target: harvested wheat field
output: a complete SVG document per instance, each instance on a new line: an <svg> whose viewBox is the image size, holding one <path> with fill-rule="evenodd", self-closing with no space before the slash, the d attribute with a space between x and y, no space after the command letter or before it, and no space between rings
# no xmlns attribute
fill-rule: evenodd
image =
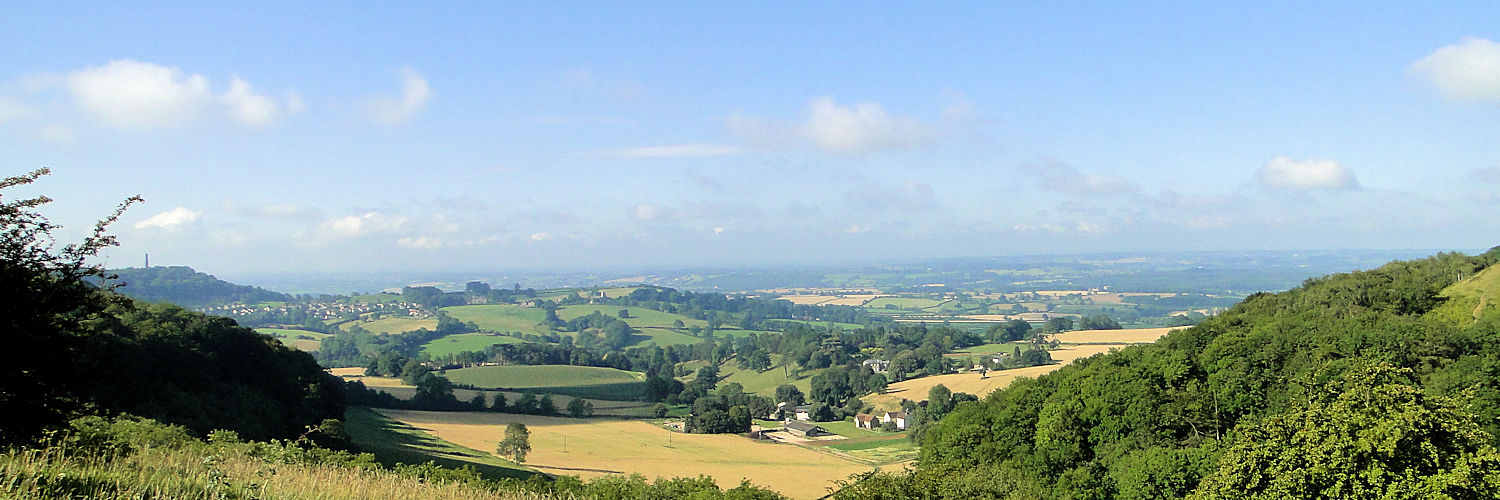
<svg viewBox="0 0 1500 500"><path fill-rule="evenodd" d="M377 410L391 418L424 430L450 442L478 450L492 452L503 435L505 426L513 421L525 424L530 430L532 451L527 456L526 465L548 473L588 478L611 474L640 474L648 478L710 475L722 487L734 487L743 478L795 498L815 498L825 495L834 480L846 479L851 474L868 471L871 467L797 446L758 442L736 435L684 434L670 431L643 421L632 420L577 419L523 415L467 412L436 412Z"/></svg>
<svg viewBox="0 0 1500 500"><path fill-rule="evenodd" d="M1050 335L1050 338L1063 343L1151 343L1170 332L1182 328L1178 327L1168 327L1165 328L1125 329L1103 330L1079 330Z"/></svg>
<svg viewBox="0 0 1500 500"><path fill-rule="evenodd" d="M1075 360L1125 347L1125 343L1108 345L1094 344L1068 347L1050 351L1051 356L1061 363L990 372L982 378L979 372L972 372L922 377L891 384L884 393L865 396L862 400L875 407L877 411L899 411L901 399L920 401L926 400L930 389L940 383L954 392L963 392L983 397L992 391L1004 388L1018 377L1037 377L1055 370Z"/></svg>

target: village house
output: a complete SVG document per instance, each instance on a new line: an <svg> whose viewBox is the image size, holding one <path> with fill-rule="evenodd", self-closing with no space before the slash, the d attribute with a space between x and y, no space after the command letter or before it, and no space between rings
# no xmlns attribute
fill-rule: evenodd
<svg viewBox="0 0 1500 500"><path fill-rule="evenodd" d="M880 420L873 415L860 413L853 418L857 428L866 429L870 429L872 430L878 427Z"/></svg>
<svg viewBox="0 0 1500 500"><path fill-rule="evenodd" d="M802 405L794 407L792 415L797 421L808 421L812 419L810 413L813 405Z"/></svg>
<svg viewBox="0 0 1500 500"><path fill-rule="evenodd" d="M910 418L909 412L901 411L896 412L886 412L881 419L882 424L894 422L897 429L899 430L903 430L907 429Z"/></svg>
<svg viewBox="0 0 1500 500"><path fill-rule="evenodd" d="M876 359L868 359L862 362L862 366L866 367L870 367L873 373L885 373L889 366L889 361Z"/></svg>

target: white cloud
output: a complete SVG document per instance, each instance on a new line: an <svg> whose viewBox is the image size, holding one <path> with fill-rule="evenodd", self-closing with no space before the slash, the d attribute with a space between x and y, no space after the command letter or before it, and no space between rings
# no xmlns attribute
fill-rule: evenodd
<svg viewBox="0 0 1500 500"><path fill-rule="evenodd" d="M544 232L538 232L530 235L529 239L532 241L543 241L549 239L553 237L550 233Z"/></svg>
<svg viewBox="0 0 1500 500"><path fill-rule="evenodd" d="M255 93L250 85L236 76L231 83L229 91L220 97L220 101L228 107L230 115L243 124L255 127L262 127L268 125L277 119L284 112L275 99Z"/></svg>
<svg viewBox="0 0 1500 500"><path fill-rule="evenodd" d="M726 123L729 133L752 145L769 148L809 147L828 152L843 154L863 154L881 151L912 149L936 143L944 135L938 126L910 117L889 115L878 102L863 102L850 106L839 106L832 97L824 96L810 100L807 107L808 116L805 122L792 124L760 119L736 114L730 117Z"/></svg>
<svg viewBox="0 0 1500 500"><path fill-rule="evenodd" d="M1463 100L1500 102L1500 44L1486 39L1466 37L1457 44L1442 47L1415 63L1408 69L1409 73L1425 77L1442 93L1451 98Z"/></svg>
<svg viewBox="0 0 1500 500"><path fill-rule="evenodd" d="M153 127L175 125L196 118L213 99L206 76L184 74L180 69L126 59L111 62L101 67L88 69L68 75L65 80L67 87L81 106L110 125L125 127Z"/></svg>
<svg viewBox="0 0 1500 500"><path fill-rule="evenodd" d="M649 203L639 203L631 208L630 213L631 217L637 220L644 221L655 221L669 218L675 215L675 211L661 206Z"/></svg>
<svg viewBox="0 0 1500 500"><path fill-rule="evenodd" d="M1094 174L1087 174L1070 165L1055 161L1047 160L1024 164L1018 167L1021 173L1036 177L1040 188L1050 191L1078 195L1100 195L1133 193L1139 190L1134 184L1123 178Z"/></svg>
<svg viewBox="0 0 1500 500"><path fill-rule="evenodd" d="M367 110L372 117L378 121L389 124L399 124L407 121L425 109L432 96L428 82L408 66L400 71L403 83L401 96L397 97L386 96L376 98L367 106Z"/></svg>
<svg viewBox="0 0 1500 500"><path fill-rule="evenodd" d="M91 68L70 74L63 78L64 85L79 106L109 126L128 128L150 128L179 126L209 115L222 114L242 124L258 127L272 123L285 112L285 106L275 99L256 93L250 85L238 77L232 79L229 90L218 96L212 91L208 77L200 74L187 74L178 68L121 58L98 68Z"/></svg>
<svg viewBox="0 0 1500 500"><path fill-rule="evenodd" d="M744 150L738 146L723 144L684 144L678 145L656 146L633 148L609 151L605 152L607 155L628 158L664 158L687 157L720 156L740 154Z"/></svg>
<svg viewBox="0 0 1500 500"><path fill-rule="evenodd" d="M396 242L397 246L419 249L431 250L440 248L445 244L441 237L434 237L424 236L412 237L411 236L399 238Z"/></svg>
<svg viewBox="0 0 1500 500"><path fill-rule="evenodd" d="M1352 170L1336 161L1329 159L1310 159L1295 161L1287 157L1279 156L1272 159L1257 172L1257 178L1266 189L1295 191L1314 190L1351 190L1360 188Z"/></svg>
<svg viewBox="0 0 1500 500"><path fill-rule="evenodd" d="M137 229L148 228L170 228L192 223L198 220L201 216L203 212L192 211L183 207L178 207L160 213L136 223L132 226Z"/></svg>
<svg viewBox="0 0 1500 500"><path fill-rule="evenodd" d="M329 220L321 224L322 233L328 236L339 238L355 238L373 234L385 233L397 230L404 226L408 219L404 217L387 215L377 212L369 212L359 215L352 215Z"/></svg>

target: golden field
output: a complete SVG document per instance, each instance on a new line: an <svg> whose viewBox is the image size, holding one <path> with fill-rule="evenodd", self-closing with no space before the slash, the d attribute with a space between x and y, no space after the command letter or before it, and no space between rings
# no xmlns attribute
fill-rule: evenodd
<svg viewBox="0 0 1500 500"><path fill-rule="evenodd" d="M743 478L795 498L815 498L823 496L835 480L845 479L852 474L868 471L872 467L798 446L755 441L736 435L682 434L639 420L583 419L471 412L437 412L377 410L389 417L428 432L444 440L473 449L492 452L503 435L505 426L513 422L523 423L530 430L532 450L524 464L544 472L589 478L610 474L640 474L648 478L709 475L722 487L734 487Z"/></svg>
<svg viewBox="0 0 1500 500"><path fill-rule="evenodd" d="M1049 335L1049 338L1065 343L1122 343L1126 344L1139 343L1151 343L1170 332L1182 327L1165 327L1163 328L1128 329L1100 330L1079 330Z"/></svg>
<svg viewBox="0 0 1500 500"><path fill-rule="evenodd" d="M1075 360L1125 347L1125 344L1072 346L1050 351L1051 356L1061 363L998 371L991 371L983 379L979 372L971 372L923 377L899 382L890 385L884 393L865 396L862 400L875 407L877 411L899 411L901 399L920 401L926 400L930 389L940 383L954 392L963 392L983 397L993 391L1004 388L1018 377L1037 377L1055 370Z"/></svg>

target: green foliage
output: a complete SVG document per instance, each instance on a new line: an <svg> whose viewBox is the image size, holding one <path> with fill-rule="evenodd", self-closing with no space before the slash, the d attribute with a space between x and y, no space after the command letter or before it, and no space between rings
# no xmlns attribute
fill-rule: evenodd
<svg viewBox="0 0 1500 500"><path fill-rule="evenodd" d="M1494 437L1481 430L1472 417L1445 398L1428 396L1405 382L1411 370L1396 370L1386 363L1354 369L1345 376L1341 391L1311 395L1315 400L1302 409L1269 417L1261 422L1244 425L1219 460L1217 469L1204 480L1195 499L1365 498L1500 498L1500 454L1493 445Z"/></svg>
<svg viewBox="0 0 1500 500"><path fill-rule="evenodd" d="M1282 294L1254 294L1228 311L1151 344L1084 359L1035 380L1023 379L975 404L961 404L931 427L911 433L922 438L921 471L1000 465L1049 490L1048 497L1099 498L1181 498L1203 485L1226 484L1221 493L1268 487L1272 478L1298 478L1302 487L1321 487L1311 495L1411 493L1419 497L1449 491L1479 491L1481 497L1493 496L1488 476L1457 475L1463 463L1497 469L1488 461L1500 420L1500 345L1494 321L1455 322L1427 314L1445 302L1443 290L1459 276L1471 276L1500 259L1500 248L1475 257L1449 254L1317 279ZM1344 387L1345 374L1378 363L1410 370L1401 384L1376 384L1377 390L1327 392L1326 387ZM1403 443L1424 466L1380 462L1378 450L1394 450L1391 443ZM1346 481L1334 490L1313 476L1358 473L1366 486ZM1265 451L1261 459L1251 451L1273 449L1280 451L1309 445L1326 453ZM1391 474L1401 470L1421 471L1422 481L1408 481ZM1462 410L1443 402L1445 397L1465 400ZM1210 473L1228 475L1211 483L1204 480ZM1239 447L1226 455L1225 439ZM1275 491L1295 495L1291 487ZM1301 466L1301 474L1284 473ZM1398 419L1383 425L1377 419Z"/></svg>
<svg viewBox="0 0 1500 500"><path fill-rule="evenodd" d="M195 307L230 304L250 304L291 300L292 296L255 287L233 284L185 266L160 266L147 268L131 268L110 270L116 277L121 286L116 291L139 300L150 302L168 302L188 307Z"/></svg>

